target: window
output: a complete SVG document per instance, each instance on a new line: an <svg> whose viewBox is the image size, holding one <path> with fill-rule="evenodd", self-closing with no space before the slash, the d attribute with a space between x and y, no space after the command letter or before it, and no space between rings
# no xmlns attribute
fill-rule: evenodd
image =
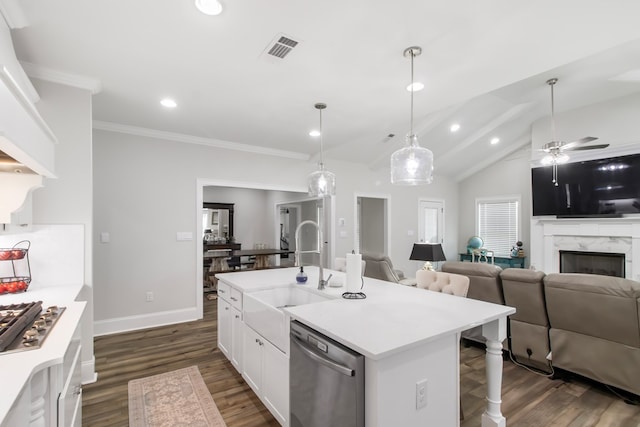
<svg viewBox="0 0 640 427"><path fill-rule="evenodd" d="M517 196L506 197L476 200L477 213L476 217L477 221L477 235L483 239L484 243L484 248L493 251L496 256L509 256L511 249L519 239L519 212L520 198Z"/></svg>

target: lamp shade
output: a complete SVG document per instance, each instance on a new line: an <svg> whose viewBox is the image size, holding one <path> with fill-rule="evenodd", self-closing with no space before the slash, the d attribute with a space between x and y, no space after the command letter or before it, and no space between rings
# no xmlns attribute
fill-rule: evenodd
<svg viewBox="0 0 640 427"><path fill-rule="evenodd" d="M308 178L308 192L310 196L315 197L335 196L335 191L336 183L335 174L324 169L323 165L320 163L320 169L310 174Z"/></svg>
<svg viewBox="0 0 640 427"><path fill-rule="evenodd" d="M391 157L390 170L391 168L391 184L410 185L430 184L433 180L432 171L433 173L433 153L428 149L418 145L416 135L410 135L406 137L410 144L394 152Z"/></svg>
<svg viewBox="0 0 640 427"><path fill-rule="evenodd" d="M414 243L412 251L410 256L410 260L431 261L445 261L446 259L444 252L440 243L430 244L432 243Z"/></svg>

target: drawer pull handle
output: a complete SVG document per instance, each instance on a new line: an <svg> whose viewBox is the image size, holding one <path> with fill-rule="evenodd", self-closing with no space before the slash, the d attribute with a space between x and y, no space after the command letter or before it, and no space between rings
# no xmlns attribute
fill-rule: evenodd
<svg viewBox="0 0 640 427"><path fill-rule="evenodd" d="M238 299L234 297L231 297L231 300L234 301L238 301Z"/></svg>
<svg viewBox="0 0 640 427"><path fill-rule="evenodd" d="M240 316L239 315L235 315L235 318L239 319Z"/></svg>
<svg viewBox="0 0 640 427"><path fill-rule="evenodd" d="M229 307L225 307L225 310L229 310Z"/></svg>
<svg viewBox="0 0 640 427"><path fill-rule="evenodd" d="M224 293L226 292L222 289L219 289L218 292L220 293Z"/></svg>

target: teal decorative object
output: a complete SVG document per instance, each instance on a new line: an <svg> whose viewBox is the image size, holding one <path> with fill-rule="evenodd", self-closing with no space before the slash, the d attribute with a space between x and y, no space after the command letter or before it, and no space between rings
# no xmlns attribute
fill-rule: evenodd
<svg viewBox="0 0 640 427"><path fill-rule="evenodd" d="M469 238L467 246L467 252L471 254L472 253L476 253L483 247L484 243L483 239L478 236L474 236L470 238Z"/></svg>

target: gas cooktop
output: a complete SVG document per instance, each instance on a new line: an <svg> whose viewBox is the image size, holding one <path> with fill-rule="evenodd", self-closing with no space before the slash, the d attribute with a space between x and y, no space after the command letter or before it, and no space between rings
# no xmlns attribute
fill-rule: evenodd
<svg viewBox="0 0 640 427"><path fill-rule="evenodd" d="M23 303L7 305L0 305L0 354L39 348L52 328L64 310L64 307L51 306L44 310L42 308L42 301L37 302Z"/></svg>

